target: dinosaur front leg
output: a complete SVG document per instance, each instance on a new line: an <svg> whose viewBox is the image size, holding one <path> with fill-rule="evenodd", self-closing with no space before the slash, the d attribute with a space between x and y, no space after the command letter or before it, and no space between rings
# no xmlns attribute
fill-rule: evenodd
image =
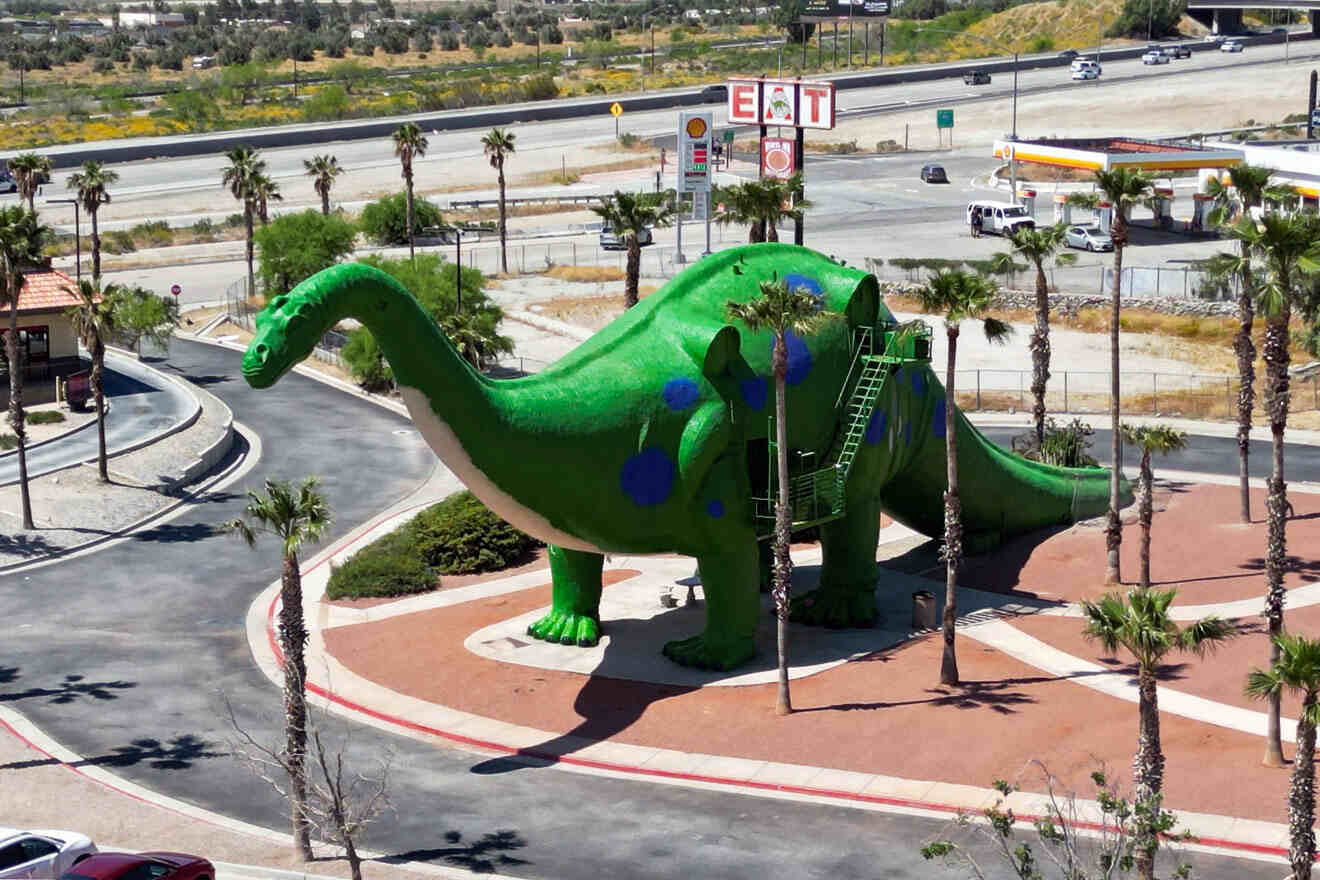
<svg viewBox="0 0 1320 880"><path fill-rule="evenodd" d="M865 499L859 502L849 499L847 516L820 526L823 558L819 588L792 599L790 617L793 621L833 628L874 626L877 618L875 591L877 572L875 559L881 509L878 499Z"/></svg>
<svg viewBox="0 0 1320 880"><path fill-rule="evenodd" d="M551 611L528 627L528 634L539 639L570 645L591 646L597 644L600 635L599 606L602 590L603 555L549 545L548 549L553 583Z"/></svg>
<svg viewBox="0 0 1320 880"><path fill-rule="evenodd" d="M751 658L755 652L754 637L759 616L758 557L755 539L750 538L729 543L729 549L719 554L704 555L698 558L707 612L706 630L702 635L667 643L664 648L664 655L682 665L710 669L729 670Z"/></svg>

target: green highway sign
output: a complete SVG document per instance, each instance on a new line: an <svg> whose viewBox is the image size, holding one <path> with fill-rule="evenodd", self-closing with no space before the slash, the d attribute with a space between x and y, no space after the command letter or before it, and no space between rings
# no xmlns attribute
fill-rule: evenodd
<svg viewBox="0 0 1320 880"><path fill-rule="evenodd" d="M732 144L734 141L734 130L731 128L727 128L722 131L722 139L725 144Z"/></svg>
<svg viewBox="0 0 1320 880"><path fill-rule="evenodd" d="M937 118L937 127L942 129L954 127L954 109L938 109L936 114Z"/></svg>

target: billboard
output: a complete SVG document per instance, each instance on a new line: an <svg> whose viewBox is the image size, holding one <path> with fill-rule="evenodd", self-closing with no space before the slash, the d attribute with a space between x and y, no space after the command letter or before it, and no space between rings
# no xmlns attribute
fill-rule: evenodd
<svg viewBox="0 0 1320 880"><path fill-rule="evenodd" d="M876 18L885 17L890 14L890 0L807 0L799 20L803 21L845 19L850 18Z"/></svg>
<svg viewBox="0 0 1320 880"><path fill-rule="evenodd" d="M709 192L711 184L711 149L713 134L713 115L709 112L684 112L679 114L678 147L678 175L676 188L678 192Z"/></svg>

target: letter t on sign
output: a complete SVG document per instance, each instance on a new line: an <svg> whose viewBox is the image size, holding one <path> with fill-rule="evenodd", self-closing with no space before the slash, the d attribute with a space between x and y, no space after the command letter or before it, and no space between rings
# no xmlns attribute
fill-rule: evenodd
<svg viewBox="0 0 1320 880"><path fill-rule="evenodd" d="M760 82L756 80L745 80L730 79L728 86L728 120L730 124L759 124Z"/></svg>
<svg viewBox="0 0 1320 880"><path fill-rule="evenodd" d="M835 124L835 99L834 85L830 83L814 83L802 82L800 86L800 108L801 119L799 123L801 127L817 129L833 129Z"/></svg>

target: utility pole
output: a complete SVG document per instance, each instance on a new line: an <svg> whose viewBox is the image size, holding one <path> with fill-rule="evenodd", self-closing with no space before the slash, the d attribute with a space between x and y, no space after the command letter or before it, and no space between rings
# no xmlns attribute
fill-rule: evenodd
<svg viewBox="0 0 1320 880"><path fill-rule="evenodd" d="M1310 81L1309 96L1307 118L1307 139L1313 139L1315 135L1314 116L1316 108L1317 98L1317 80L1320 75L1314 68L1310 75Z"/></svg>

